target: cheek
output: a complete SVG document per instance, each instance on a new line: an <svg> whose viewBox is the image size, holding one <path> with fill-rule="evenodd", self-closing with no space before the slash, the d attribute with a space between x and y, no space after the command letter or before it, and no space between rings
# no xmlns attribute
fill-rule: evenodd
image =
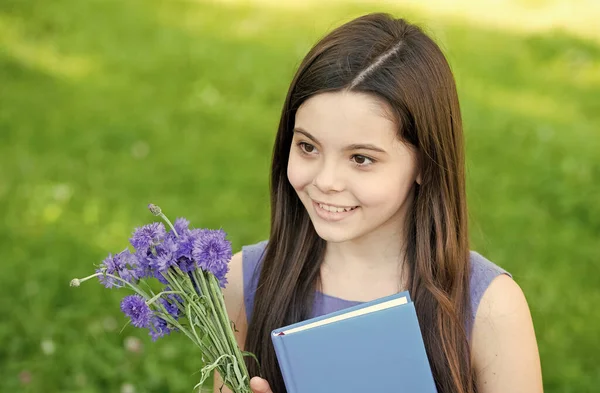
<svg viewBox="0 0 600 393"><path fill-rule="evenodd" d="M412 183L409 178L400 176L396 173L382 174L380 176L372 177L366 181L361 182L359 187L354 187L355 191L355 195L360 202L366 206L376 206L380 207L389 206L389 208L395 209L405 201L412 187Z"/></svg>
<svg viewBox="0 0 600 393"><path fill-rule="evenodd" d="M297 154L291 153L290 156L287 169L287 173L288 179L293 188L297 190L297 191L302 189L311 183L313 179L311 170L309 165L306 164L302 158L297 156Z"/></svg>

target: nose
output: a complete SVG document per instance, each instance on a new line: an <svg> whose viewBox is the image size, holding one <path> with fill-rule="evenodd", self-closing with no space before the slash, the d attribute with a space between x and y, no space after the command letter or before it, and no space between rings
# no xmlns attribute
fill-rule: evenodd
<svg viewBox="0 0 600 393"><path fill-rule="evenodd" d="M325 193L338 192L344 190L344 183L340 169L330 160L329 162L325 161L320 166L314 178L313 184L322 192Z"/></svg>

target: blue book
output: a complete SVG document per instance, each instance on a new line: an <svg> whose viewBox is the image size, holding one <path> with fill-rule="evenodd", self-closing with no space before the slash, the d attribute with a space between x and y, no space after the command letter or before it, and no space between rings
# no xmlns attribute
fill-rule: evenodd
<svg viewBox="0 0 600 393"><path fill-rule="evenodd" d="M366 393L375 392L398 393L437 393L424 345L414 305L406 291L273 330L271 337L286 387L287 393Z"/></svg>

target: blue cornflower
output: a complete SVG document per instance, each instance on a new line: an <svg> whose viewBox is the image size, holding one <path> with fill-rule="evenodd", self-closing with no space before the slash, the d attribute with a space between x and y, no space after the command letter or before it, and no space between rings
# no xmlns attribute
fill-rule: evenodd
<svg viewBox="0 0 600 393"><path fill-rule="evenodd" d="M148 256L147 258L149 266L155 277L162 276L162 273L164 273L172 266L176 264L175 254L177 250L177 245L175 241L167 237L163 242L155 246L155 252Z"/></svg>
<svg viewBox="0 0 600 393"><path fill-rule="evenodd" d="M180 241L181 240L188 235L190 231L189 226L189 221L184 218L177 218L173 226L175 230L174 232L172 229L167 232L167 237L176 240Z"/></svg>
<svg viewBox="0 0 600 393"><path fill-rule="evenodd" d="M195 261L186 257L182 257L177 260L177 264L181 271L185 273L188 273L193 271L196 267Z"/></svg>
<svg viewBox="0 0 600 393"><path fill-rule="evenodd" d="M177 250L175 254L177 260L177 264L182 272L188 273L191 272L197 268L193 255L194 245L195 240L203 236L208 231L204 229L197 229L189 230L182 231L182 235L177 239Z"/></svg>
<svg viewBox="0 0 600 393"><path fill-rule="evenodd" d="M150 247L159 243L163 240L166 234L165 228L163 224L155 222L141 227L142 228L136 228L131 238L130 237L130 242L137 252L142 254L142 255L146 253Z"/></svg>
<svg viewBox="0 0 600 393"><path fill-rule="evenodd" d="M157 316L153 316L151 320L151 325L149 328L150 332L149 333L152 338L152 341L155 341L162 337L171 333L171 330L165 320Z"/></svg>
<svg viewBox="0 0 600 393"><path fill-rule="evenodd" d="M216 276L220 283L221 287L225 287L226 281L225 276L229 268L228 263L232 256L232 251L231 244L226 238L226 233L221 230L205 230L194 237L192 254L198 265L202 270L207 271Z"/></svg>
<svg viewBox="0 0 600 393"><path fill-rule="evenodd" d="M193 254L194 244L195 240L205 235L208 230L204 229L194 229L185 231L180 236L177 241L178 245L178 249L176 254L177 258L184 257L188 259L193 259Z"/></svg>
<svg viewBox="0 0 600 393"><path fill-rule="evenodd" d="M211 272L218 280L221 288L225 288L225 287L228 282L226 278L226 275L230 267L226 264L222 264L220 265L216 265L212 271L211 269Z"/></svg>
<svg viewBox="0 0 600 393"><path fill-rule="evenodd" d="M115 255L110 254L104 260L96 271L98 273L105 273L98 276L100 282L107 288L118 287L122 287L124 284L113 278L103 274L109 274L117 276L126 281L132 283L136 281L141 277L138 274L139 262L135 255L131 254L130 250L126 249Z"/></svg>
<svg viewBox="0 0 600 393"><path fill-rule="evenodd" d="M178 306L175 302L175 299L169 298L169 300L162 298L158 301L164 306L166 310L173 318L177 319L179 316L179 310Z"/></svg>
<svg viewBox="0 0 600 393"><path fill-rule="evenodd" d="M151 257L153 256L151 251L149 249L143 253L141 252L136 252L136 256L138 261L138 265L136 271L136 275L140 278L154 277L150 265Z"/></svg>
<svg viewBox="0 0 600 393"><path fill-rule="evenodd" d="M150 320L152 313L150 309L143 298L138 295L129 295L124 298L121 303L121 308L122 312L130 318L134 326L141 328L149 326Z"/></svg>
<svg viewBox="0 0 600 393"><path fill-rule="evenodd" d="M179 236L185 235L188 230L189 232L189 226L190 222L187 219L183 218L177 218L174 223L174 227Z"/></svg>

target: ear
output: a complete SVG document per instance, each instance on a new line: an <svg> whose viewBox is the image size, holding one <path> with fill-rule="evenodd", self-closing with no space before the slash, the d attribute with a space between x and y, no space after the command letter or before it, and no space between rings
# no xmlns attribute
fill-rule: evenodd
<svg viewBox="0 0 600 393"><path fill-rule="evenodd" d="M422 178L420 170L416 178L416 183L420 186L422 182Z"/></svg>

